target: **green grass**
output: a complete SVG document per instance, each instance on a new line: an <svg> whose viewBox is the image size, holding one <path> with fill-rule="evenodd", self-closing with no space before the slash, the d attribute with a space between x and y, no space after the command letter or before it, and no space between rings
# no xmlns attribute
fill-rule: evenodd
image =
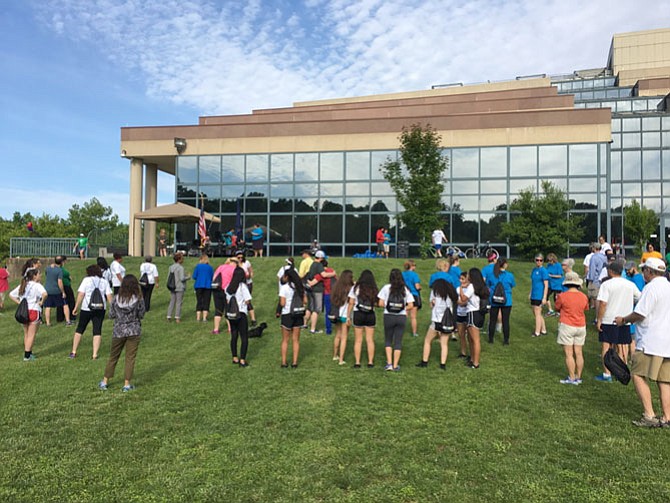
<svg viewBox="0 0 670 503"><path fill-rule="evenodd" d="M583 386L561 386L557 381L566 375L561 349L555 342L556 319L548 319L549 338L531 339L532 317L527 302L531 264L513 262L509 268L516 276L510 347L483 344L481 370L466 369L456 358L458 344L452 342L446 373L436 366L440 347L435 343L428 369L416 368L424 338L405 337L401 373L383 373L383 337L377 328L377 368L357 371L333 363L331 337L303 334L299 369L279 369L279 327L274 315L277 271L283 259L252 260L256 272L254 298L258 319L271 325L262 339L251 339L248 369L231 366L227 334L210 335L211 325L195 324L193 291L187 291L182 325L165 323L168 294L163 287L155 292L152 309L145 319L132 393L122 394L122 361L107 393L96 390L108 355L112 323L105 321L100 360L90 360L90 326L75 361L68 360L73 331L62 324L40 329L34 351L40 358L34 363L22 363L22 332L8 308L0 318L0 501L144 502L181 501L429 501L670 502L667 468L670 457L670 438L666 430L641 431L630 424L642 412L631 386L597 383L592 378L600 372L598 340L590 327L585 351L586 367ZM336 270L372 268L381 286L399 260L334 259L330 263ZM418 271L425 285L433 268L433 261L418 262ZM73 260L69 265L78 286L85 265ZM125 259L127 272L138 272L140 259ZM425 334L429 311L423 309L419 333ZM169 261L156 260L164 281ZM480 261L466 261L462 268L484 264ZM186 269L191 271L196 261L188 259Z"/></svg>

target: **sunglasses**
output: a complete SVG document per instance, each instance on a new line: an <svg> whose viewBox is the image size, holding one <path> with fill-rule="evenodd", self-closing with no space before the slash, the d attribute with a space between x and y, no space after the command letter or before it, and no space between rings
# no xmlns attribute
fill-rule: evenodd
<svg viewBox="0 0 670 503"><path fill-rule="evenodd" d="M543 262L543 259L535 259L536 262Z"/></svg>

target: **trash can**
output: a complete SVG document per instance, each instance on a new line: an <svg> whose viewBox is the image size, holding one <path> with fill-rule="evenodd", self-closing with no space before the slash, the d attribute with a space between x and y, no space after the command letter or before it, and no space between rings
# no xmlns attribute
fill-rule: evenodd
<svg viewBox="0 0 670 503"><path fill-rule="evenodd" d="M407 241L399 241L397 242L396 251L396 258L409 258L409 242Z"/></svg>

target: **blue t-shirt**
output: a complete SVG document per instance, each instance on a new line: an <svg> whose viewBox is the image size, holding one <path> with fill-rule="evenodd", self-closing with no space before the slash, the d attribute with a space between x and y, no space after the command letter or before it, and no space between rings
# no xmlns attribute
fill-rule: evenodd
<svg viewBox="0 0 670 503"><path fill-rule="evenodd" d="M491 305L494 305L493 300L493 294L498 283L502 283L506 297L506 303L502 306L512 306L512 290L516 285L514 274L507 271L502 270L497 278L492 273L487 279L486 283L490 291L490 297L489 301Z"/></svg>
<svg viewBox="0 0 670 503"><path fill-rule="evenodd" d="M493 273L495 264L494 263L490 263L484 267L481 272L482 272L482 276L485 282L488 281L489 276L493 276Z"/></svg>
<svg viewBox="0 0 670 503"><path fill-rule="evenodd" d="M549 277L549 287L551 290L560 291L558 292L564 291L562 283L563 281L563 273L561 264L557 263L549 264L546 267L548 275L555 275L560 276L557 278Z"/></svg>
<svg viewBox="0 0 670 503"><path fill-rule="evenodd" d="M262 239L264 234L263 229L259 227L255 228L251 231L252 241L257 241Z"/></svg>
<svg viewBox="0 0 670 503"><path fill-rule="evenodd" d="M544 297L544 281L549 281L548 271L543 267L535 267L531 273L531 294L530 296L531 300L542 300Z"/></svg>
<svg viewBox="0 0 670 503"><path fill-rule="evenodd" d="M192 278L194 281L194 289L207 289L211 288L211 284L214 272L214 271L211 265L206 263L200 263L195 266L192 276Z"/></svg>
<svg viewBox="0 0 670 503"><path fill-rule="evenodd" d="M45 268L45 289L49 295L60 295L61 291L58 284L58 279L63 280L63 272L61 267L55 266L50 266Z"/></svg>
<svg viewBox="0 0 670 503"><path fill-rule="evenodd" d="M449 280L452 285L457 289L460 285L460 279L461 271L460 267L456 266L451 266L448 272L449 274Z"/></svg>
<svg viewBox="0 0 670 503"><path fill-rule="evenodd" d="M451 278L448 272L441 271L437 271L430 276L429 283L429 287L432 287L433 283L438 279L443 279L448 282L451 283Z"/></svg>
<svg viewBox="0 0 670 503"><path fill-rule="evenodd" d="M416 288L414 284L420 283L420 279L418 275L415 271L405 270L402 274L404 281L407 287L414 296L418 296L419 293Z"/></svg>
<svg viewBox="0 0 670 503"><path fill-rule="evenodd" d="M641 292L645 286L645 282L642 274L641 273L637 273L632 276L627 275L629 274L624 273L624 277L635 284Z"/></svg>
<svg viewBox="0 0 670 503"><path fill-rule="evenodd" d="M384 233L384 244L389 244L391 240L391 237L389 233Z"/></svg>

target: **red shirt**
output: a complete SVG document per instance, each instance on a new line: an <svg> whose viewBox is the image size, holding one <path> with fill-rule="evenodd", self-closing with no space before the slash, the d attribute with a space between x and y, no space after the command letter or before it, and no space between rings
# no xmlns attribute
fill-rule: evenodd
<svg viewBox="0 0 670 503"><path fill-rule="evenodd" d="M3 292L9 290L8 275L9 277L7 269L0 267L0 292Z"/></svg>
<svg viewBox="0 0 670 503"><path fill-rule="evenodd" d="M384 234L382 230L380 228L376 233L376 243L384 243L385 239L384 238Z"/></svg>
<svg viewBox="0 0 670 503"><path fill-rule="evenodd" d="M569 290L558 295L555 302L555 309L560 312L560 322L573 327L582 327L586 326L586 320L585 313L588 309L588 299L586 295L580 291L576 290Z"/></svg>

